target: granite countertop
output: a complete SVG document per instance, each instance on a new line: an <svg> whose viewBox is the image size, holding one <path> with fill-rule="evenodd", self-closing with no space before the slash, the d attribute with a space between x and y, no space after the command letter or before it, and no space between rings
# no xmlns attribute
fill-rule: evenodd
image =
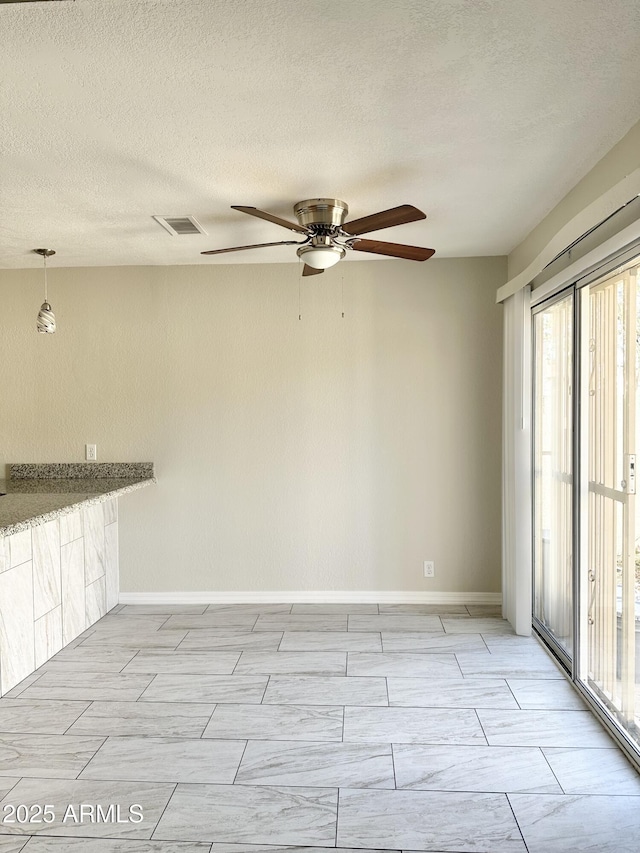
<svg viewBox="0 0 640 853"><path fill-rule="evenodd" d="M72 463L74 464L18 465L9 465L10 478L0 481L0 517L0 536L13 534L73 512L83 505L101 503L156 482L152 463Z"/></svg>

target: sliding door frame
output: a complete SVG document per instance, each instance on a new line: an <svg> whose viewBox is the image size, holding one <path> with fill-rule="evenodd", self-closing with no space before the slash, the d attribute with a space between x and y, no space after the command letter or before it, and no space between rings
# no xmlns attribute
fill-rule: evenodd
<svg viewBox="0 0 640 853"><path fill-rule="evenodd" d="M576 310L577 296L574 284L569 284L531 307L531 352L533 361L531 375L531 484L533 524L531 529L532 541L532 603L535 608L536 596L536 472L536 434L537 416L536 393L537 374L536 369L536 344L535 321L536 315L570 296L572 297L573 316L572 343L573 350L571 354L572 362L571 379L574 391L571 409L572 447L571 457L572 475L571 545L572 549L572 590L573 596L572 623L573 658L557 640L551 631L532 612L532 625L566 670L573 678L573 663L576 647L575 614L576 540L575 534L576 480L576 413L575 408L576 396L576 360L575 356L576 330Z"/></svg>
<svg viewBox="0 0 640 853"><path fill-rule="evenodd" d="M573 558L573 657L571 658L555 640L549 631L532 615L533 629L566 670L574 687L628 757L632 764L640 771L640 749L603 703L586 685L587 654L582 639L586 640L587 609L583 601L587 593L586 583L581 580L583 556L588 554L588 525L586 519L589 504L584 500L585 488L588 492L588 472L584 455L588 450L583 441L582 406L584 373L588 370L582 351L582 304L584 288L618 268L640 256L640 238L569 279L549 292L542 286L538 295L534 289L531 294L531 332L533 341L535 315L573 291L573 396L572 415L573 451L572 455L573 473L573 525L572 536ZM535 429L531 429L532 478L531 482L532 514L534 510L534 493ZM532 427L535 422L535 351L532 345ZM535 584L534 568L532 564L532 583ZM536 534L532 524L532 538Z"/></svg>

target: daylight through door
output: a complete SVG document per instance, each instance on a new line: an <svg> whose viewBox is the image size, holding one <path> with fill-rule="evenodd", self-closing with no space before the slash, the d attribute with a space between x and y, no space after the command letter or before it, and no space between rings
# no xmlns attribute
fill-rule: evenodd
<svg viewBox="0 0 640 853"><path fill-rule="evenodd" d="M573 643L573 460L573 348L574 298L573 291L534 314L534 377L535 389L534 412L534 620L561 652L571 658Z"/></svg>
<svg viewBox="0 0 640 853"><path fill-rule="evenodd" d="M638 392L639 362L639 308L637 267L633 265L614 272L581 291L581 407L582 413L581 436L583 480L582 496L581 637L580 678L629 734L638 741L640 714L638 690L638 617L640 613L640 552L636 474L640 396Z"/></svg>
<svg viewBox="0 0 640 853"><path fill-rule="evenodd" d="M533 325L534 384L533 409L534 588L532 622L544 641L550 646L629 751L640 759L640 503L637 499L637 454L640 450L640 326L639 257L582 287L574 286L534 308Z"/></svg>

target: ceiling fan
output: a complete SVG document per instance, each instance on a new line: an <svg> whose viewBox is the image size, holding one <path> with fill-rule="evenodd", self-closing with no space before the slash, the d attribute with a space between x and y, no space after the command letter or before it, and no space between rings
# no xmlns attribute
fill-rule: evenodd
<svg viewBox="0 0 640 853"><path fill-rule="evenodd" d="M200 254L210 255L278 245L298 245L297 254L304 262L303 276L319 274L340 261L345 255L347 249L423 262L434 254L436 250L374 240L362 239L359 235L386 228L425 219L427 214L410 205L403 205L349 222L343 222L348 213L348 205L339 199L316 198L298 202L293 208L297 224L251 206L231 205L232 209L269 221L305 236L304 241L290 240L205 251Z"/></svg>

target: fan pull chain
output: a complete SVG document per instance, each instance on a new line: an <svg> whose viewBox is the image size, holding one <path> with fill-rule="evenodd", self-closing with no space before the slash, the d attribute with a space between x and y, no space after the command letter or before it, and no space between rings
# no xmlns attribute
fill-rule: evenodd
<svg viewBox="0 0 640 853"><path fill-rule="evenodd" d="M341 308L342 310L341 315L343 319L345 318L344 305L344 276L342 276L341 279Z"/></svg>
<svg viewBox="0 0 640 853"><path fill-rule="evenodd" d="M301 322L301 276L302 278L301 271L301 260L299 257L298 268L298 305L299 313L298 318Z"/></svg>

